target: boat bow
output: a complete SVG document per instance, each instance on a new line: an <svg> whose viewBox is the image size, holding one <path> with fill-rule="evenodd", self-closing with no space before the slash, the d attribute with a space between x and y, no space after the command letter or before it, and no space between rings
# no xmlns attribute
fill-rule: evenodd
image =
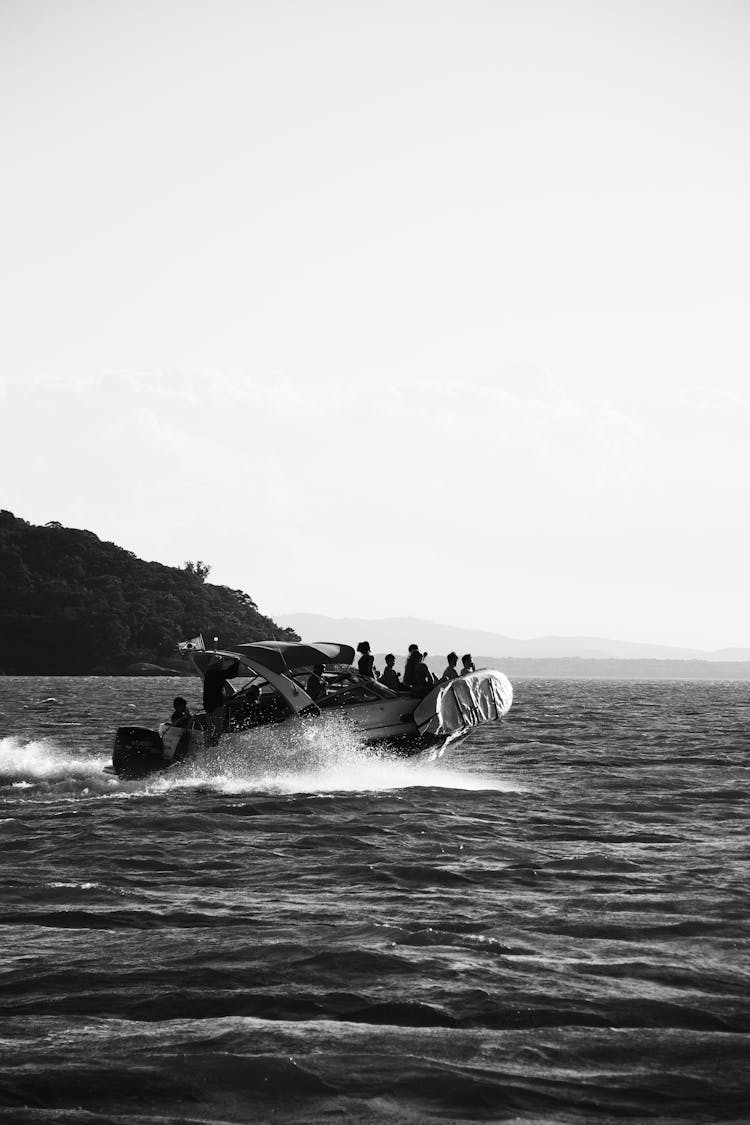
<svg viewBox="0 0 750 1125"><path fill-rule="evenodd" d="M513 691L511 683L505 674L493 669L485 669L437 685L421 702L414 712L414 720L421 735L445 735L471 728L483 722L499 720L509 711L513 698Z"/></svg>

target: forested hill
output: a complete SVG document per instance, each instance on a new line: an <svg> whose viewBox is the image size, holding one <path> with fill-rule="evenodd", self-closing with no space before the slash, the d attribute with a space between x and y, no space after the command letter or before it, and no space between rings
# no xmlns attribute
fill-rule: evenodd
<svg viewBox="0 0 750 1125"><path fill-rule="evenodd" d="M296 634L260 614L249 594L206 582L209 568L198 562L178 568L145 561L110 542L105 542L89 531L66 528L56 523L34 526L6 511L0 511L0 671L9 674L116 674L144 662L184 670L185 664L177 655L177 641L203 634L207 645L218 635L220 647L266 638L297 640Z"/></svg>

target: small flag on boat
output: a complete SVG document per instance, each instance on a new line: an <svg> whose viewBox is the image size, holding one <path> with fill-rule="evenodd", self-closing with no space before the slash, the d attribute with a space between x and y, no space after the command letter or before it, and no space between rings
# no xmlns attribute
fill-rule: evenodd
<svg viewBox="0 0 750 1125"><path fill-rule="evenodd" d="M194 651L206 651L202 635L200 635L188 641L178 643L178 651L182 653L186 653Z"/></svg>

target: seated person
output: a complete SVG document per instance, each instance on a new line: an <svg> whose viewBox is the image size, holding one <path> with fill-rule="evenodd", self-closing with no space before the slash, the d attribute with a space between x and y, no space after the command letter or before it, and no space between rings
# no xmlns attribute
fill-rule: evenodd
<svg viewBox="0 0 750 1125"><path fill-rule="evenodd" d="M462 655L462 663L461 676L467 676L475 671L475 667L470 653Z"/></svg>
<svg viewBox="0 0 750 1125"><path fill-rule="evenodd" d="M314 665L311 675L308 678L305 690L313 701L323 698L327 693L327 684L323 677L325 669L325 665L321 663Z"/></svg>
<svg viewBox="0 0 750 1125"><path fill-rule="evenodd" d="M186 752L189 746L190 735L189 730L192 724L192 718L185 699L178 696L173 701L173 710L168 723L162 723L158 731L161 735L165 760L169 762L180 759Z"/></svg>
<svg viewBox="0 0 750 1125"><path fill-rule="evenodd" d="M169 721L171 725L186 728L190 725L191 715L186 700L182 697L177 696L173 701L173 712Z"/></svg>
<svg viewBox="0 0 750 1125"><path fill-rule="evenodd" d="M457 670L458 655L454 652L450 652L447 657L447 665L442 674L441 681L449 681L456 678L459 678L459 673Z"/></svg>
<svg viewBox="0 0 750 1125"><path fill-rule="evenodd" d="M401 686L399 673L397 673L394 667L395 661L395 655L390 653L385 656L385 667L378 681L395 691L399 690Z"/></svg>

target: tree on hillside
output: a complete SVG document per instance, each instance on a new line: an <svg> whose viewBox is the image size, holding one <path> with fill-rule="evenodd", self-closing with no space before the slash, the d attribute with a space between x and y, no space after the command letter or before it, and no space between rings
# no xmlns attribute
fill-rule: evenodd
<svg viewBox="0 0 750 1125"><path fill-rule="evenodd" d="M204 563L203 560L186 561L184 567L186 572L198 578L201 582L205 582L211 570L210 565Z"/></svg>

